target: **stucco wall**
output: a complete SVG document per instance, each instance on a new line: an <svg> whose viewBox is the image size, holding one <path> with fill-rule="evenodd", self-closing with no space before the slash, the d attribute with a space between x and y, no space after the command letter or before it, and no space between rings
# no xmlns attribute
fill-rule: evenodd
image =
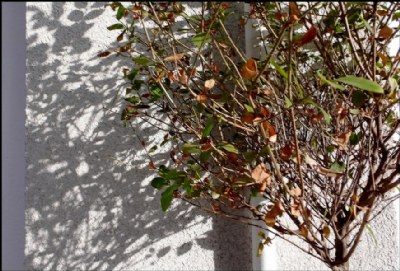
<svg viewBox="0 0 400 271"><path fill-rule="evenodd" d="M95 56L114 42L115 34L107 32L106 27L116 22L111 10L103 8L104 3L86 2L27 2L27 104L26 111L27 147L26 229L25 264L27 269L54 270L167 270L251 270L251 250L250 229L233 221L220 218L211 218L200 211L183 204L175 204L166 214L160 210L158 196L148 184L153 174L148 170L146 157L137 139L129 129L122 127L119 118L119 105L113 103L117 89L123 83L120 79L122 62L108 58L100 59ZM375 247L370 237L364 234L362 246L352 264L353 268L362 269L394 270L400 266L397 261L398 246L394 238L396 229L393 210L389 209L379 221L372 225L379 243ZM278 265L280 269L315 270L327 269L288 244L277 241ZM156 129L143 125L136 129L142 137L158 140L161 136Z"/></svg>
<svg viewBox="0 0 400 271"><path fill-rule="evenodd" d="M164 270L169 269L192 270L234 269L238 270L251 269L249 229L233 221L211 218L203 213L184 204L176 205L164 214L160 209L159 196L149 184L152 174L147 169L147 160L141 146L131 130L122 127L118 114L105 110L104 107L119 112L118 105L113 106L112 101L119 86L123 83L120 79L122 63L109 58L99 59L96 55L113 43L116 34L107 32L106 27L116 22L110 9L103 9L104 3L66 2L27 2L27 93L26 122L27 136L26 243L25 252L27 269L54 270L91 270L95 269L136 270ZM141 136L158 140L161 136L153 127L141 126L138 130Z"/></svg>

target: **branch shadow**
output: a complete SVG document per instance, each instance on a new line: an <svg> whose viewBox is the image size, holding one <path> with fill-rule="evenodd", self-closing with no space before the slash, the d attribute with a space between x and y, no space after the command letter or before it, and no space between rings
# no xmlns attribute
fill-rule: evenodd
<svg viewBox="0 0 400 271"><path fill-rule="evenodd" d="M26 131L27 186L26 191L26 226L25 265L28 270L36 270L149 269L158 270L172 267L178 269L192 268L203 269L210 266L206 259L214 253L214 265L217 270L249 269L249 264L242 257L249 259L250 241L247 227L219 218L210 219L201 211L180 202L164 214L160 209L157 192L148 184L154 173L147 169L147 159L140 143L127 129L122 127L119 117L121 105L113 103L117 89L123 86L118 74L126 62L109 58L97 59L96 54L107 48L112 33L107 34L105 28L113 22L111 13L104 8L104 3L86 2L32 2L27 4L27 57L26 80L27 84ZM163 135L155 128L141 123L136 130L147 140L160 140ZM167 154L154 155L154 160L160 162L167 159ZM196 267L194 259L200 252L204 254ZM173 267L171 262L188 263ZM181 259L169 261L171 257Z"/></svg>

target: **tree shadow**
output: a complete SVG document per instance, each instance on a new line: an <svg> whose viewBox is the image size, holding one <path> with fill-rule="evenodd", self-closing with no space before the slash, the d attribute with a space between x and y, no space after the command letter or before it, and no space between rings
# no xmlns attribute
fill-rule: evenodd
<svg viewBox="0 0 400 271"><path fill-rule="evenodd" d="M108 48L113 33L107 33L106 26L115 23L110 10L104 9L104 3L84 2L52 2L34 3L27 3L27 58L26 79L27 83L26 132L27 185L26 190L26 228L25 265L28 270L37 269L44 270L139 269L204 269L213 266L206 259L214 254L215 269L248 269L248 262L235 261L243 257L250 258L247 251L251 246L247 227L222 219L210 219L201 211L180 202L164 213L160 209L157 192L148 184L154 173L147 168L148 160L142 147L132 132L122 126L119 116L121 105L113 102L118 89L122 86L120 71L128 62L107 58L98 59L96 54ZM134 128L145 140L160 140L163 136L157 128L142 123ZM153 157L156 162L166 161L168 155L162 153ZM201 260L193 261L200 251L204 254ZM180 265L172 266L173 262Z"/></svg>

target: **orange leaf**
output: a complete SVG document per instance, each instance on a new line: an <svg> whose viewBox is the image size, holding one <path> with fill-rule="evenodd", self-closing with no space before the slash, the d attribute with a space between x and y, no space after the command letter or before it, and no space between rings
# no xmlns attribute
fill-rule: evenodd
<svg viewBox="0 0 400 271"><path fill-rule="evenodd" d="M388 39L392 34L393 33L393 29L387 26L387 25L383 27L382 27L379 32L378 37L385 38L383 39Z"/></svg>
<svg viewBox="0 0 400 271"><path fill-rule="evenodd" d="M271 182L271 176L268 171L264 163L262 163L255 167L251 174L252 178L258 183L260 184L265 182L268 186Z"/></svg>
<svg viewBox="0 0 400 271"><path fill-rule="evenodd" d="M262 122L263 127L268 134L268 138L271 143L275 143L277 139L277 134L275 128L267 121L263 121L265 122Z"/></svg>
<svg viewBox="0 0 400 271"><path fill-rule="evenodd" d="M204 84L205 89L206 89L208 90L213 88L215 84L215 80L213 79L208 79L210 80L206 80Z"/></svg>
<svg viewBox="0 0 400 271"><path fill-rule="evenodd" d="M201 103L205 103L207 100L208 99L207 95L203 94L198 94L196 97L197 102Z"/></svg>
<svg viewBox="0 0 400 271"><path fill-rule="evenodd" d="M164 61L170 62L179 60L183 58L185 54L183 53L179 53L181 54L177 54L169 56L164 58Z"/></svg>
<svg viewBox="0 0 400 271"><path fill-rule="evenodd" d="M317 35L317 29L313 24L310 29L298 40L293 43L297 46L301 46L312 41Z"/></svg>
<svg viewBox="0 0 400 271"><path fill-rule="evenodd" d="M388 13L388 11L386 10L377 10L376 13L381 16L386 16Z"/></svg>
<svg viewBox="0 0 400 271"><path fill-rule="evenodd" d="M282 148L280 150L280 157L284 160L289 160L293 152L293 149L292 144L287 144Z"/></svg>
<svg viewBox="0 0 400 271"><path fill-rule="evenodd" d="M253 124L253 120L255 119L255 115L254 113L246 112L241 116L241 121L248 124Z"/></svg>
<svg viewBox="0 0 400 271"><path fill-rule="evenodd" d="M297 4L294 2L289 2L289 7L290 13L293 15L295 15L299 16L300 14Z"/></svg>
<svg viewBox="0 0 400 271"><path fill-rule="evenodd" d="M257 75L258 74L257 65L256 61L253 59L248 59L245 65L243 66L242 71L242 76L247 79L250 80L254 79Z"/></svg>
<svg viewBox="0 0 400 271"><path fill-rule="evenodd" d="M149 168L152 169L156 169L156 166L155 165L151 160L148 165Z"/></svg>
<svg viewBox="0 0 400 271"><path fill-rule="evenodd" d="M283 208L281 203L277 201L269 212L268 211L264 218L265 223L269 226L272 227L275 225L277 216L282 216L283 212Z"/></svg>

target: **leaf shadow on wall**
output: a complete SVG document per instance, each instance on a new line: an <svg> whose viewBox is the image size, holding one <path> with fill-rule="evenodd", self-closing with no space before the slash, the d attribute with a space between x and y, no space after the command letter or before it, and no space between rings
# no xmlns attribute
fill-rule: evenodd
<svg viewBox="0 0 400 271"><path fill-rule="evenodd" d="M148 183L154 173L147 169L148 161L139 142L129 130L122 127L119 117L120 105L112 105L117 90L123 84L119 81L121 66L129 64L109 58L99 59L95 56L109 44L93 43L95 31L108 32L97 23L105 17L104 3L84 2L45 2L27 4L27 89L27 120L26 125L27 145L26 232L25 263L27 269L53 270L132 269L164 269L161 259L189 255L195 246L214 251L215 269L229 269L235 259L243 257L243 251L230 250L228 258L221 257L229 248L229 242L234 242L241 237L227 238L227 229L235 228L235 234L249 231L243 226L232 226L231 221L213 218L213 231L195 233L194 237L181 243L161 243L165 239L172 239L182 231L208 223L209 219L200 211L181 203L164 214L160 209L158 195ZM153 127L141 126L138 133L147 140L157 140L156 134L160 131ZM164 161L168 155L153 155L154 161ZM116 113L103 109L112 107ZM248 265L242 267L238 269L248 269ZM74 9L68 14L64 11Z"/></svg>

